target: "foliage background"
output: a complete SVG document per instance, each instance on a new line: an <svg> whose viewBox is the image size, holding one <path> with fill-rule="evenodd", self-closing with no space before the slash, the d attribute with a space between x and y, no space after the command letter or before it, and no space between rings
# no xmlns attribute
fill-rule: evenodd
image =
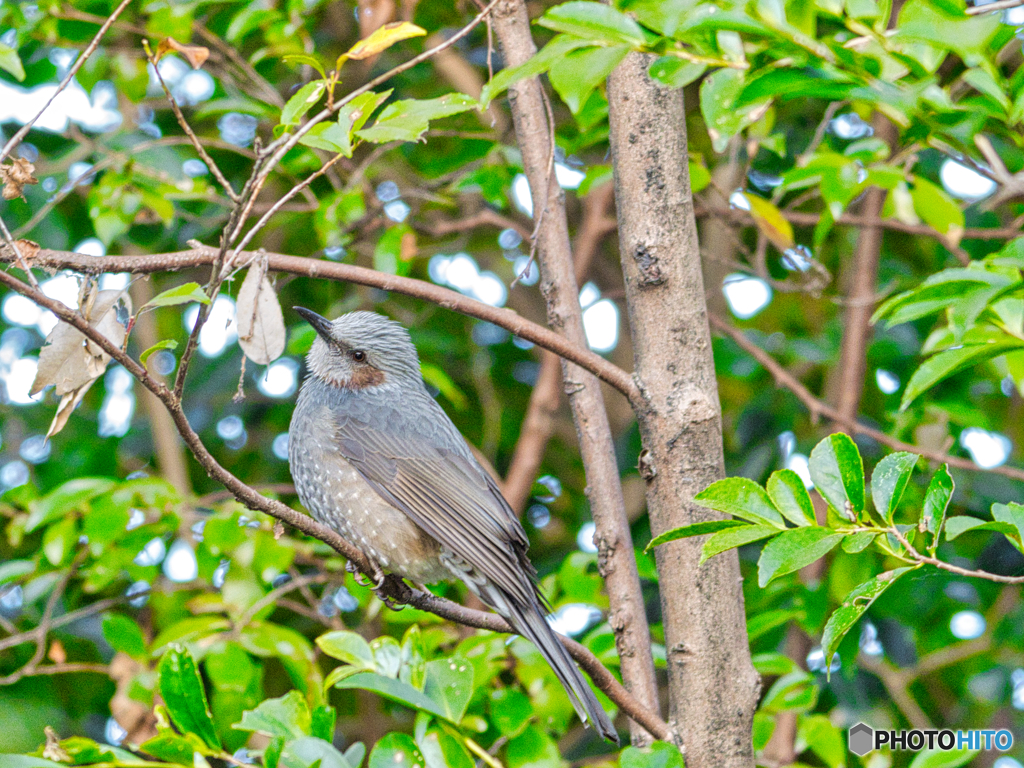
<svg viewBox="0 0 1024 768"><path fill-rule="evenodd" d="M468 658L477 684L447 763L469 760L467 734L512 766L618 759L579 727L557 684L529 646L475 636L410 609L392 613L353 580L325 547L287 535L275 540L270 519L245 512L190 462L187 483L174 487L158 476L148 399L109 371L46 450L40 447L56 402L17 403L16 362L37 355L44 336L8 298L0 354L5 380L0 468L5 535L0 543L0 609L10 634L84 608L87 616L55 628L41 648L53 664L109 665L109 677L90 671L18 676L35 649L30 643L2 649L0 743L6 752L31 751L43 741L43 727L107 742L119 734L109 718L149 730L158 658L172 640L185 644L200 663L219 736L230 753L248 738L230 727L248 709L297 687L315 708L322 680L336 664L312 640L329 629L404 640L419 621L425 658ZM828 403L835 400L859 228L817 224L857 205L869 183L889 190L882 217L908 225L884 232L874 293L879 297L917 286L931 274L994 254L1008 237L962 237L965 229L1019 230L1020 203L1010 187L1024 163L1019 134L1024 94L1017 16L966 17L956 2L907 2L887 51L888 8L868 3L719 4L732 26L669 25L692 10L689 3L627 3L646 26L642 46L671 64L664 79L686 89L692 172L703 227L708 304ZM187 142L159 143L182 132L147 71L139 35L207 44L215 54L202 71L215 90L186 110L191 123L228 179L244 179L249 163L231 130L270 139L285 100L314 73L287 55L310 54L331 63L381 18L407 18L432 33L460 27L475 9L449 3L326 3L293 1L274 4L157 2L132 6L76 78L96 111L117 111L121 120L102 131L74 122L55 132L35 130L21 150L43 182L3 205L9 227L50 249L159 254L217 240L229 207ZM793 573L759 590L753 575L760 545L742 549L750 639L766 684L754 742L771 762L770 735L785 722L791 759L834 766L850 761L840 729L864 718L875 724L1009 728L1024 739L1024 612L1017 589L925 569L894 585L840 647L840 665L827 680L819 646L826 617L856 585L893 565L881 554L835 552L818 572ZM437 282L442 257L465 253L508 288L529 252L530 218L517 208L514 181L522 169L501 98L486 113L468 112L433 123L423 142L364 145L311 187L315 199L280 212L256 242L267 250L339 260ZM281 276L276 283L283 307L307 306L329 316L355 309L378 310L407 324L441 402L467 438L504 475L513 456L540 357L500 329L417 300L352 285ZM901 393L946 321L927 315L871 329L860 419L895 438L983 463L1020 464L1022 366L1013 354L978 363L943 380L901 411ZM616 665L610 627L584 606L606 610L587 533L586 482L566 408L560 409L526 515L532 555L554 605L605 663ZM274 440L287 431L293 392L261 392L265 370L250 365L242 376L246 399L235 401L242 355L236 343L194 361L184 404L191 423L229 471L288 500L289 471ZM715 339L728 473L763 481L780 466L798 467L827 429L732 338ZM606 108L597 63L567 57L582 70L551 76L563 100L553 100L560 166L586 175L566 196L571 220L580 231L588 202L609 179ZM3 44L18 52L25 80L3 73L9 93L55 81L114 4L3 5ZM401 99L478 90L500 58L480 26L446 58L417 66L387 83ZM408 744L395 734L416 734L410 711L364 692L332 690L326 701L337 709L336 744ZM624 399L606 391L636 546L650 540L638 471L639 434ZM616 241L605 233L586 276L594 292L620 309L612 361L632 367ZM952 156L974 170L990 159L973 142L979 132L988 136L1006 170L995 201L960 200L941 172ZM1024 558L1006 537L975 533L944 544L943 559L1003 574L1020 574ZM956 512L987 518L991 504L1021 499L1019 479L954 468ZM343 68L346 91L426 48L420 37ZM327 154L299 146L269 182L267 200L320 166ZM737 185L785 210L817 214L788 235L774 207L737 215L726 203ZM287 374L297 378L312 333L288 311ZM507 305L542 323L545 304L527 279L507 290ZM658 658L661 633L653 558L638 552ZM152 312L156 339L187 339L181 306ZM673 36L699 57L748 67L680 71ZM181 100L208 82L165 59ZM150 294L207 275L198 270L152 277ZM139 556L145 548L196 566L195 578L174 582L173 559ZM876 440L855 437L869 467L889 451ZM144 605L127 603L125 589L145 582L154 590ZM919 506L927 486L924 472L907 488L907 507ZM580 30L550 22L534 29L538 41ZM56 194L60 201L24 233L17 231ZM111 416L130 399L135 410L125 430ZM879 112L898 127L888 141L879 129ZM773 97L755 119L732 119ZM721 285L748 276L726 302ZM481 210L501 214L478 226Z"/></svg>

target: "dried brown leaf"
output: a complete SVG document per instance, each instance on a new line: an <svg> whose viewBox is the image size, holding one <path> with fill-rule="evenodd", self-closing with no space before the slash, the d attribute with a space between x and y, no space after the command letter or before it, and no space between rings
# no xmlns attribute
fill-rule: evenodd
<svg viewBox="0 0 1024 768"><path fill-rule="evenodd" d="M62 396L50 426L46 434L46 440L59 433L65 426L70 416L79 405L89 389L98 377L89 380L84 384L76 389Z"/></svg>
<svg viewBox="0 0 1024 768"><path fill-rule="evenodd" d="M34 166L31 162L24 158L14 158L10 165L0 165L0 179L3 183L2 196L4 200L12 200L16 198L24 198L23 189L25 185L39 184L39 180L33 176Z"/></svg>
<svg viewBox="0 0 1024 768"><path fill-rule="evenodd" d="M37 374L31 390L34 395L49 385L55 385L57 395L62 397L74 393L86 384L103 374L110 358L101 348L73 327L63 322L58 322L47 338L47 343L40 352ZM127 318L131 313L130 299L124 291L119 290L91 291L83 303L83 316L115 345L121 346L125 338Z"/></svg>
<svg viewBox="0 0 1024 768"><path fill-rule="evenodd" d="M209 57L210 53L209 49L203 46L188 45L180 43L171 37L162 39L157 48L156 55L157 61L165 54L172 51L180 54L191 65L193 69L200 69Z"/></svg>
<svg viewBox="0 0 1024 768"><path fill-rule="evenodd" d="M285 348L286 335L282 312L275 292L264 272L257 265L253 265L248 271L239 292L236 306L239 343L247 358L260 365L266 365L280 356Z"/></svg>

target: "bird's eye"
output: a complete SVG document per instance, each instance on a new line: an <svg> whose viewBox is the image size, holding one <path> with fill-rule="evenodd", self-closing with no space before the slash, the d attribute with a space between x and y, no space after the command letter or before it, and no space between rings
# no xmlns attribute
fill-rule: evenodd
<svg viewBox="0 0 1024 768"><path fill-rule="evenodd" d="M363 362L366 358L366 353L361 350L355 350L350 353L350 358L356 362Z"/></svg>

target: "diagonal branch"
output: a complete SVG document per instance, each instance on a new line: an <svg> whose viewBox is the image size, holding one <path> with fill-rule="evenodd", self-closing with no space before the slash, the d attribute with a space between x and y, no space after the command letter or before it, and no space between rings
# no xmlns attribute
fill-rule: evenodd
<svg viewBox="0 0 1024 768"><path fill-rule="evenodd" d="M895 450L912 452L934 461L965 470L996 473L1017 480L1024 481L1024 470L1004 465L993 468L982 468L970 460L906 443L865 425L852 418L845 417L834 408L818 398L801 382L770 355L745 336L742 330L714 314L709 314L709 321L712 328L731 339L766 369L778 384L789 390L808 408L813 418L823 416L837 423L854 434L862 434Z"/></svg>
<svg viewBox="0 0 1024 768"><path fill-rule="evenodd" d="M224 468L208 450L189 423L177 397L166 386L152 377L146 369L88 323L82 316L4 271L0 271L0 283L32 300L78 330L129 371L131 375L161 400L193 455L211 477L232 492L236 499L251 509L261 511L327 544L350 561L365 574L372 577L375 571L363 553L331 529L310 517L279 502L265 497ZM657 714L644 706L622 686L589 649L567 638L558 636L570 653L591 676L597 686L631 718L645 727L657 738L667 739L670 735L668 726ZM378 593L381 597L408 604L452 621L504 633L514 633L510 626L496 615L471 609L408 587L397 577L389 576Z"/></svg>

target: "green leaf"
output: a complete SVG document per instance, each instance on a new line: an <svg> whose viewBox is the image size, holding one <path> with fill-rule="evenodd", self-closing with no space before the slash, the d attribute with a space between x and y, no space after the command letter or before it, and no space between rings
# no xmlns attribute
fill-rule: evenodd
<svg viewBox="0 0 1024 768"><path fill-rule="evenodd" d="M283 768L353 768L342 753L329 742L313 736L303 736L285 744L277 764Z"/></svg>
<svg viewBox="0 0 1024 768"><path fill-rule="evenodd" d="M865 490L863 464L858 449L850 437L840 432L829 436L818 443L812 451L809 461L810 476L820 494L837 512L849 519L854 519L857 513L863 511L865 502Z"/></svg>
<svg viewBox="0 0 1024 768"><path fill-rule="evenodd" d="M283 737L273 737L265 749L263 757L264 768L277 768L284 748L285 742Z"/></svg>
<svg viewBox="0 0 1024 768"><path fill-rule="evenodd" d="M954 491L955 485L945 463L934 474L927 490L922 508L922 521L929 532L933 534L932 549L938 543L943 527L948 506Z"/></svg>
<svg viewBox="0 0 1024 768"><path fill-rule="evenodd" d="M49 526L44 535L42 545L43 554L51 565L58 566L64 562L74 549L75 544L78 538L77 528L78 522L76 516L70 516Z"/></svg>
<svg viewBox="0 0 1024 768"><path fill-rule="evenodd" d="M310 712L305 699L299 691L294 690L281 697L262 701L256 709L244 712L242 720L231 727L237 730L256 732L272 737L279 736L287 740L299 738L310 733L312 725Z"/></svg>
<svg viewBox="0 0 1024 768"><path fill-rule="evenodd" d="M192 734L184 736L175 733L169 728L140 745L139 750L144 753L160 760L185 765L195 765L194 756L197 751L198 739ZM202 751L206 751L205 746Z"/></svg>
<svg viewBox="0 0 1024 768"><path fill-rule="evenodd" d="M812 676L803 670L796 670L783 676L776 681L765 695L759 707L761 711L773 713L785 711L808 711L815 706L818 696L818 688Z"/></svg>
<svg viewBox="0 0 1024 768"><path fill-rule="evenodd" d="M997 503L992 505L991 510L993 516L996 521L1006 524L1011 525L1016 529L1018 541L1024 542L1024 506L1014 502L1010 502L1006 504Z"/></svg>
<svg viewBox="0 0 1024 768"><path fill-rule="evenodd" d="M24 559L20 560L10 560L0 564L0 585L31 573L35 570L36 565L33 561Z"/></svg>
<svg viewBox="0 0 1024 768"><path fill-rule="evenodd" d="M983 344L970 344L940 352L929 358L915 371L907 385L900 404L900 411L904 411L919 395L942 380L966 368L982 361L996 357L1009 351L1024 348L1024 342L1007 337L1006 341Z"/></svg>
<svg viewBox="0 0 1024 768"><path fill-rule="evenodd" d="M371 691L411 708L421 710L435 715L443 719L450 720L447 711L442 705L410 685L397 679L388 677L372 672L358 672L336 683L335 687L342 689L361 689Z"/></svg>
<svg viewBox="0 0 1024 768"><path fill-rule="evenodd" d="M919 458L917 454L906 452L896 452L885 457L876 465L871 478L871 492L875 507L879 514L891 525L895 511L901 499Z"/></svg>
<svg viewBox="0 0 1024 768"><path fill-rule="evenodd" d="M814 562L829 552L846 536L823 527L805 527L786 531L778 535L763 548L759 561L758 580L759 586L763 588L774 579L800 569Z"/></svg>
<svg viewBox="0 0 1024 768"><path fill-rule="evenodd" d="M592 47L592 42L565 35L557 35L542 50L520 65L503 69L499 72L483 87L480 98L481 107L486 108L494 98L508 88L524 79L534 77L546 71L557 61L572 51L584 47Z"/></svg>
<svg viewBox="0 0 1024 768"><path fill-rule="evenodd" d="M981 750L954 749L949 751L944 751L936 749L926 749L916 754L908 768L960 768L967 765Z"/></svg>
<svg viewBox="0 0 1024 768"><path fill-rule="evenodd" d="M773 525L779 528L784 528L785 524L782 517L774 506L767 492L754 481L744 478L726 478L712 484L695 496L694 500L701 505L720 512L736 516L757 524Z"/></svg>
<svg viewBox="0 0 1024 768"><path fill-rule="evenodd" d="M159 688L161 696L176 727L183 732L196 734L211 748L220 749L221 745L210 714L202 681L191 654L177 644L171 644L163 655L159 667Z"/></svg>
<svg viewBox="0 0 1024 768"><path fill-rule="evenodd" d="M776 535L780 533L779 528L773 526L753 525L748 525L718 532L707 539L703 545L699 565L712 557L725 551Z"/></svg>
<svg viewBox="0 0 1024 768"><path fill-rule="evenodd" d="M523 732L533 715L532 705L528 696L524 693L514 688L500 688L490 691L490 718L501 734L507 738L512 738Z"/></svg>
<svg viewBox="0 0 1024 768"><path fill-rule="evenodd" d="M730 528L741 527L748 525L743 521L732 519L728 520L717 520L701 522L679 527L663 533L654 538L645 549L645 553L650 552L653 548L674 540L714 533Z"/></svg>
<svg viewBox="0 0 1024 768"><path fill-rule="evenodd" d="M679 749L673 745L666 742L658 741L646 747L636 747L630 746L622 751L620 759L620 768L684 768L684 762L683 757Z"/></svg>
<svg viewBox="0 0 1024 768"><path fill-rule="evenodd" d="M140 355L140 362L143 367L145 367L148 359L155 352L166 349L173 350L177 348L178 342L172 339L164 339L151 346Z"/></svg>
<svg viewBox="0 0 1024 768"><path fill-rule="evenodd" d="M286 126L298 124L299 120L318 102L325 92L326 84L325 80L316 80L303 86L289 99L282 111L280 124Z"/></svg>
<svg viewBox="0 0 1024 768"><path fill-rule="evenodd" d="M352 157L352 137L354 133L363 127L373 113L391 95L392 89L380 93L368 92L360 95L340 107L338 113L337 124L342 131L344 139L340 144L342 148L341 153L347 157Z"/></svg>
<svg viewBox="0 0 1024 768"><path fill-rule="evenodd" d="M745 81L743 73L731 68L722 68L703 78L700 89L700 105L715 152L723 152L732 137L757 120L764 112L767 101L735 109L733 105L743 89Z"/></svg>
<svg viewBox="0 0 1024 768"><path fill-rule="evenodd" d="M560 768L563 763L556 743L550 738L546 732L536 725L531 725L520 735L510 740L506 746L506 765L510 768Z"/></svg>
<svg viewBox="0 0 1024 768"><path fill-rule="evenodd" d="M574 51L554 62L550 68L549 77L553 86L574 115L578 113L593 90L604 81L631 49L627 44L607 47L597 47Z"/></svg>
<svg viewBox="0 0 1024 768"><path fill-rule="evenodd" d="M800 718L797 740L806 743L815 754L830 768L845 768L846 764L847 747L846 740L840 731L829 719L827 715L819 714Z"/></svg>
<svg viewBox="0 0 1024 768"><path fill-rule="evenodd" d="M411 768L424 765L426 760L410 735L394 732L383 736L375 745L370 754L368 768Z"/></svg>
<svg viewBox="0 0 1024 768"><path fill-rule="evenodd" d="M954 244L958 244L963 234L965 223L964 215L958 204L940 187L916 175L911 193L915 211L922 220Z"/></svg>
<svg viewBox="0 0 1024 768"><path fill-rule="evenodd" d="M633 19L612 7L602 3L579 0L552 7L538 21L539 25L558 32L567 33L594 43L623 43L636 47L644 45L646 40L643 30Z"/></svg>
<svg viewBox="0 0 1024 768"><path fill-rule="evenodd" d="M5 44L0 43L0 68L12 75L19 83L25 80L25 74L21 60L16 50Z"/></svg>
<svg viewBox="0 0 1024 768"><path fill-rule="evenodd" d="M316 737L331 742L333 741L336 723L336 711L333 707L325 705L321 705L313 709L311 723L311 734Z"/></svg>
<svg viewBox="0 0 1024 768"><path fill-rule="evenodd" d="M830 669L831 661L842 640L850 629L878 597L897 579L914 567L903 567L885 572L859 585L850 592L829 619L823 631L822 646L825 656L825 668Z"/></svg>
<svg viewBox="0 0 1024 768"><path fill-rule="evenodd" d="M654 61L649 68L649 74L651 78L670 88L682 88L698 79L707 70L707 65L688 61L674 56L663 56Z"/></svg>
<svg viewBox="0 0 1024 768"><path fill-rule="evenodd" d="M308 54L289 54L282 57L284 61L290 64L301 65L307 65L311 67L325 80L327 76L323 64L313 56Z"/></svg>
<svg viewBox="0 0 1024 768"><path fill-rule="evenodd" d="M842 551L852 554L858 553L869 547L878 534L870 531L864 531L848 535L842 542Z"/></svg>
<svg viewBox="0 0 1024 768"><path fill-rule="evenodd" d="M88 507L88 502L115 487L115 482L107 478L79 477L66 482L41 498L33 500L29 503L29 514L25 524L25 532L30 533L46 523L76 511L85 511Z"/></svg>
<svg viewBox="0 0 1024 768"><path fill-rule="evenodd" d="M347 157L351 157L351 148L348 134L338 123L325 121L315 125L298 140L300 144L314 148L345 155Z"/></svg>
<svg viewBox="0 0 1024 768"><path fill-rule="evenodd" d="M812 501L802 480L793 470L784 469L773 472L766 485L767 493L774 505L786 519L798 526L816 525L816 521Z"/></svg>
<svg viewBox="0 0 1024 768"><path fill-rule="evenodd" d="M122 614L114 613L109 613L104 616L102 624L102 633L107 642L114 650L122 652L133 657L140 658L146 656L146 642L141 630L136 622Z"/></svg>
<svg viewBox="0 0 1024 768"><path fill-rule="evenodd" d="M412 99L399 101L391 104L384 109L371 128L356 131L356 135L365 140L377 143L385 143L391 141L418 141L429 126L429 121L467 111L479 105L475 99L460 93L453 93L434 99L420 100Z"/></svg>
<svg viewBox="0 0 1024 768"><path fill-rule="evenodd" d="M424 693L439 705L445 713L444 717L454 723L459 723L464 715L474 691L474 666L461 657L453 656L446 659L439 659L427 663L424 689Z"/></svg>
<svg viewBox="0 0 1024 768"><path fill-rule="evenodd" d="M139 311L151 308L170 306L185 304L196 302L203 304L209 304L210 300L199 284L194 282L190 282L175 287L162 292L144 304Z"/></svg>
<svg viewBox="0 0 1024 768"><path fill-rule="evenodd" d="M752 642L773 629L783 626L792 620L800 620L806 615L802 609L785 609L764 611L753 614L747 619L747 628L748 640Z"/></svg>
<svg viewBox="0 0 1024 768"><path fill-rule="evenodd" d="M375 669L374 655L369 643L361 636L354 632L346 631L332 631L316 638L316 644L324 654L360 668Z"/></svg>
<svg viewBox="0 0 1024 768"><path fill-rule="evenodd" d="M429 729L422 737L417 739L417 743L425 760L426 768L474 768L475 762L473 758L462 744L451 735L435 725Z"/></svg>

